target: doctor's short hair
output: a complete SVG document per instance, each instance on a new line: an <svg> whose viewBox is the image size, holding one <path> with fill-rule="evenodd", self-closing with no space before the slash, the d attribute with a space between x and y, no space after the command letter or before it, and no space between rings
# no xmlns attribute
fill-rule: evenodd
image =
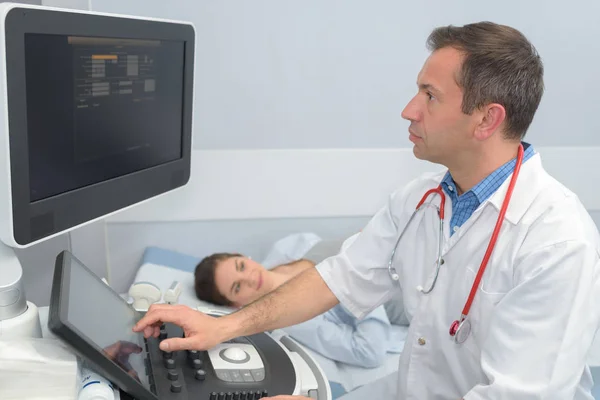
<svg viewBox="0 0 600 400"><path fill-rule="evenodd" d="M233 253L216 253L202 259L196 267L194 274L194 287L197 298L217 305L228 306L233 306L232 302L227 299L224 295L220 293L217 287L215 279L215 274L217 266L222 262L233 257L241 257L241 254Z"/></svg>
<svg viewBox="0 0 600 400"><path fill-rule="evenodd" d="M525 136L540 103L544 90L543 74L544 70L542 61L535 48L522 33L511 27L490 22L480 22L457 27L453 25L435 28L427 40L427 47L432 52L443 48L452 47L463 53L464 59L457 81L463 91L462 112L469 115L475 110L492 103L502 104L506 111L505 139L520 140Z"/></svg>

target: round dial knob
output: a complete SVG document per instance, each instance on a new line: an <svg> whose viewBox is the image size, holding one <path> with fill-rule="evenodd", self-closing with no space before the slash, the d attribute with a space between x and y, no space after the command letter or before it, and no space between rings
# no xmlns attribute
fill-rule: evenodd
<svg viewBox="0 0 600 400"><path fill-rule="evenodd" d="M206 376L206 372L204 370L200 369L198 369L195 373L195 379L200 380L200 381L204 380Z"/></svg>
<svg viewBox="0 0 600 400"><path fill-rule="evenodd" d="M177 380L179 376L177 371L171 370L169 371L168 372L168 379L171 381L175 381Z"/></svg>
<svg viewBox="0 0 600 400"><path fill-rule="evenodd" d="M192 362L192 367L197 370L198 369L202 368L203 364L203 362L202 361L198 359L194 359Z"/></svg>
<svg viewBox="0 0 600 400"><path fill-rule="evenodd" d="M177 393L182 391L182 387L181 383L177 382L172 382L170 388L171 392Z"/></svg>

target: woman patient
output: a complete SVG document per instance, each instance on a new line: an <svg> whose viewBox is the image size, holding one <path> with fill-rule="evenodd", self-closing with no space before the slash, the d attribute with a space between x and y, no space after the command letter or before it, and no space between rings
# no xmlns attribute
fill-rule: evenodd
<svg viewBox="0 0 600 400"><path fill-rule="evenodd" d="M368 368L378 367L383 363L387 352L401 352L401 339L395 340L395 334L382 305L359 321L339 304L330 310L308 321L284 329L288 334L301 343L328 358L345 363ZM195 289L197 297L201 300L224 306L243 307L272 291L306 269L316 266L312 261L303 259L268 270L258 263L239 254L217 253L204 258L197 266L195 272Z"/></svg>

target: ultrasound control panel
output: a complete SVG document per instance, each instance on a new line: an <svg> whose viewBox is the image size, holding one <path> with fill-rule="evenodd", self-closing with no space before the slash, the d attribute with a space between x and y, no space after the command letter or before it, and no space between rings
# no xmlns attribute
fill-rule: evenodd
<svg viewBox="0 0 600 400"><path fill-rule="evenodd" d="M132 328L146 310L136 310L72 255L64 250L57 258L47 325L50 331L70 345L75 352L92 366L94 370L120 388L123 399L146 400L251 400L280 395L301 395L320 400L331 400L331 393L325 374L305 349L279 330L236 338L205 351L184 351L164 352L159 349L161 341L171 338L181 338L185 336L181 327L171 324L162 324L158 337L145 338L142 334L133 332ZM207 315L221 316L208 311Z"/></svg>
<svg viewBox="0 0 600 400"><path fill-rule="evenodd" d="M251 400L283 394L293 394L296 387L296 374L289 356L273 338L263 333L246 337L240 337L218 345L207 351L188 351L166 352L160 350L159 345L162 340L174 337L183 337L183 329L171 324L162 324L158 338L145 338L146 364L146 373L150 382L151 390L161 399L234 400ZM125 394L124 399L132 399Z"/></svg>

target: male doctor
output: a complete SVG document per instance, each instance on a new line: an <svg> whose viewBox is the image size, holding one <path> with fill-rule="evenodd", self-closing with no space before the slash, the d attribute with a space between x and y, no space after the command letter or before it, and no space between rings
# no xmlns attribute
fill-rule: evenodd
<svg viewBox="0 0 600 400"><path fill-rule="evenodd" d="M543 89L543 63L532 45L517 29L485 22L458 27L444 27L433 30L427 42L431 52L417 78L418 92L401 114L410 122L409 133L416 157L446 166L447 172L422 176L392 194L388 202L341 253L326 260L256 302L226 317L214 318L182 306L154 305L133 329L157 337L159 323L170 322L183 326L186 337L162 341L163 350L206 349L232 338L296 324L308 320L340 303L360 318L401 291L410 329L398 370L395 399L591 399L592 378L585 361L600 319L600 243L597 228L575 194L547 174L534 147L522 141L541 100ZM439 217L434 205L440 205L441 195L433 193L427 197L425 206L408 222L425 193L440 186L446 202L440 246ZM488 263L483 262L487 248L492 249ZM498 234L495 242L491 239L498 221ZM299 399L293 396L279 396L275 399ZM387 264L396 247L391 269ZM479 270L485 271L480 280L476 278Z"/></svg>

